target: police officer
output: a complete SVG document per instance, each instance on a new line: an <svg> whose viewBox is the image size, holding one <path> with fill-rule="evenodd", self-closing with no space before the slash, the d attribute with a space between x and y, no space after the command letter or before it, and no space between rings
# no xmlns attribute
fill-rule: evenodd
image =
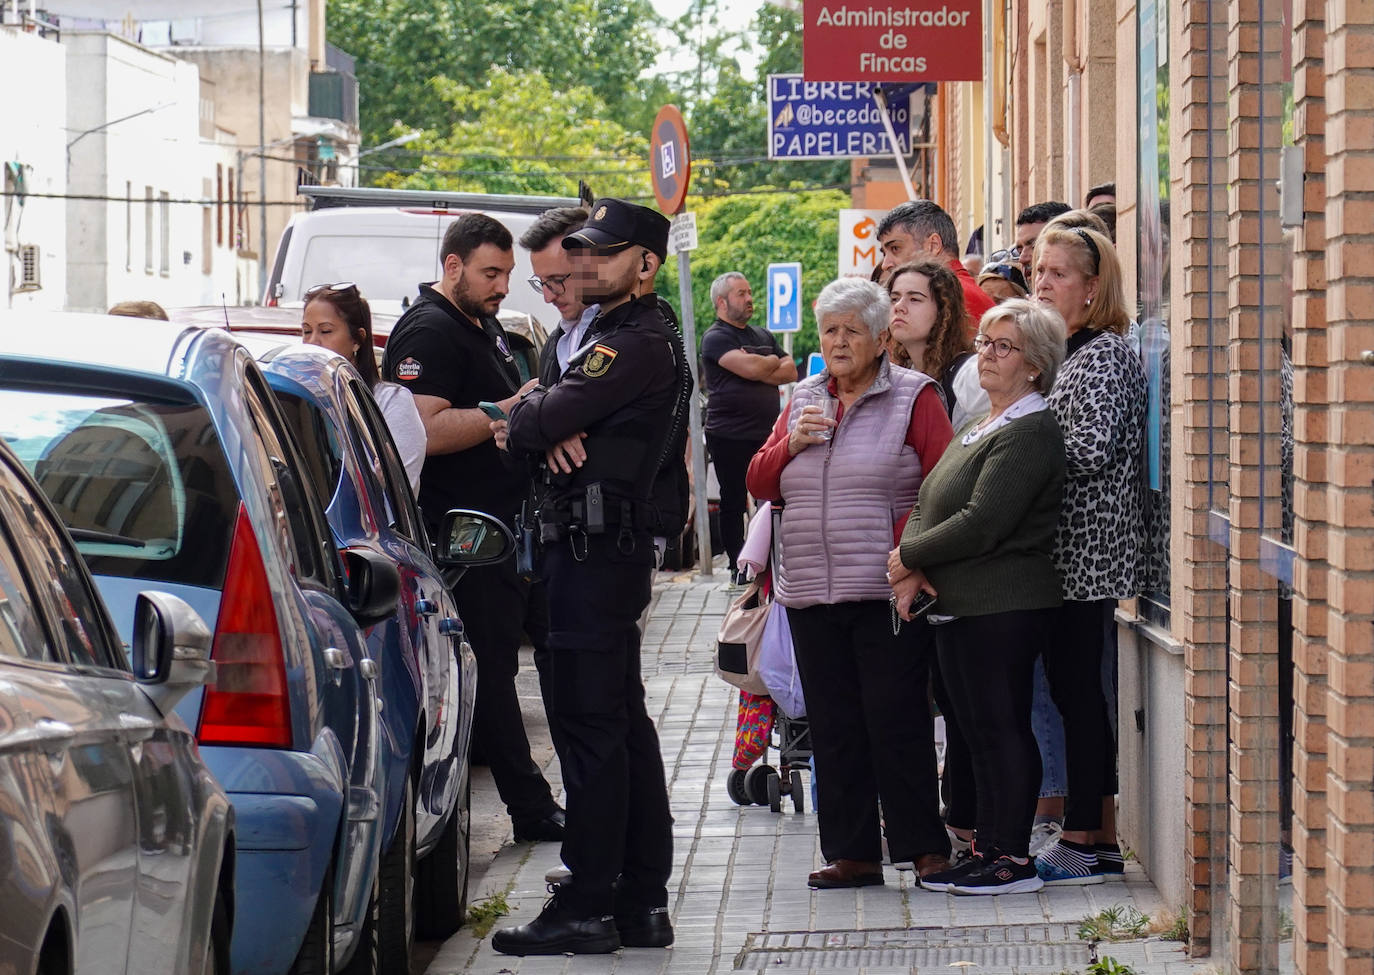
<svg viewBox="0 0 1374 975"><path fill-rule="evenodd" d="M659 947L673 942L665 888L671 871L671 819L657 734L645 707L637 619L650 601L656 524L653 484L678 438L691 377L677 335L661 314L651 284L666 254L668 221L653 210L611 198L595 202L587 225L563 238L583 300L601 308L563 378L551 388L537 387L511 409L508 431L510 449L557 459L578 456L570 474L555 475L538 508L549 597L550 719L559 729L567 811L562 857L572 873L533 922L496 932L492 946L507 954L605 953L622 946Z"/></svg>

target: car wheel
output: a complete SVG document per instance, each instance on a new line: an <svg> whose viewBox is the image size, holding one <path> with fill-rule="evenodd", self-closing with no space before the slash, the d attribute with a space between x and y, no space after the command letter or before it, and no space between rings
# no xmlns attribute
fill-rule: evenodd
<svg viewBox="0 0 1374 975"><path fill-rule="evenodd" d="M377 938L380 948L380 971L389 975L409 975L414 935L415 838L413 785L407 776L400 818L394 838L382 857L379 867L380 883L380 914L377 927Z"/></svg>
<svg viewBox="0 0 1374 975"><path fill-rule="evenodd" d="M469 779L464 784L453 811L437 845L417 866L416 928L418 937L428 940L447 938L461 927L466 918L470 870L471 796Z"/></svg>
<svg viewBox="0 0 1374 975"><path fill-rule="evenodd" d="M334 876L332 868L325 873L310 922L298 954L290 970L290 975L331 975L334 966L332 921Z"/></svg>
<svg viewBox="0 0 1374 975"><path fill-rule="evenodd" d="M367 909L352 957L343 970L343 975L377 975L380 964L380 949L378 941L378 930L380 914L380 878L379 873L374 878Z"/></svg>
<svg viewBox="0 0 1374 975"><path fill-rule="evenodd" d="M203 969L205 975L228 975L230 968L230 954L231 928L228 911L223 892L217 892L213 910L210 937Z"/></svg>

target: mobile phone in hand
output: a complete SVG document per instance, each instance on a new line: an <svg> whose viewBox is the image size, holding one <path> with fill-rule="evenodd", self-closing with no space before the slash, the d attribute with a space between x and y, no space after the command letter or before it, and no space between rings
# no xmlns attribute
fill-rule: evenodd
<svg viewBox="0 0 1374 975"><path fill-rule="evenodd" d="M482 401L477 404L477 408L483 412L486 416L492 420L503 420L508 419L507 415L501 407L494 403L489 401Z"/></svg>
<svg viewBox="0 0 1374 975"><path fill-rule="evenodd" d="M914 619L926 613L934 605L937 597L926 591L923 590L919 592L910 605L909 610L910 617Z"/></svg>

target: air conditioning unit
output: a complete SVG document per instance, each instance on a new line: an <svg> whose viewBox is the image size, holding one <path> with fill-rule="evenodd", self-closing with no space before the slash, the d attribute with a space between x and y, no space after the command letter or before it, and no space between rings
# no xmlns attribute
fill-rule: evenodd
<svg viewBox="0 0 1374 975"><path fill-rule="evenodd" d="M38 244L20 245L18 250L19 268L19 280L16 288L17 292L35 291L41 289L40 259L41 253Z"/></svg>

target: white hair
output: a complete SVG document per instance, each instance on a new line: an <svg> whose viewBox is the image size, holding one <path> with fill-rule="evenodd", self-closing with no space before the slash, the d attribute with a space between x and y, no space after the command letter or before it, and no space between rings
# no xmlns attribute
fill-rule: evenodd
<svg viewBox="0 0 1374 975"><path fill-rule="evenodd" d="M818 325L827 317L833 314L856 313L869 328L873 338L877 340L890 323L891 313L891 299L887 290L878 284L862 278L848 277L838 279L825 286L816 299L814 310Z"/></svg>

